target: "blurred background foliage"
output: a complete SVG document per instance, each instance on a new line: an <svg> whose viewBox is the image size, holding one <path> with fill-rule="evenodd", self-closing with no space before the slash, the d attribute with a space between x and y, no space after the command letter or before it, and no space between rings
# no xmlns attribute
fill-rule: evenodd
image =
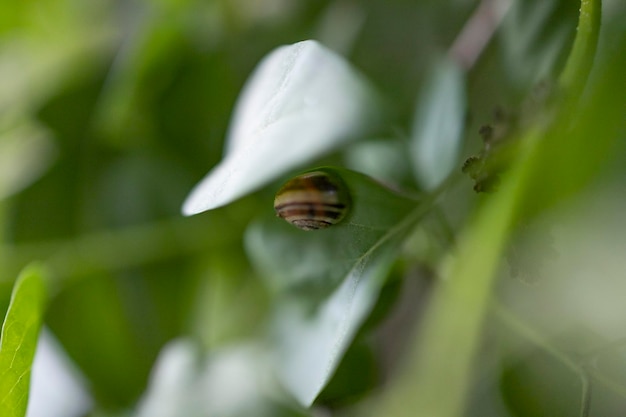
<svg viewBox="0 0 626 417"><path fill-rule="evenodd" d="M371 155L358 143L344 154L346 165L381 169L401 185L411 184L411 167L392 148L408 137L418 92L430 66L450 46L477 5L478 1L340 0L135 0L129 1L39 0L15 2L2 0L0 11L0 312L6 311L12 283L20 269L31 260L45 260L55 278L45 323L86 378L98 408L112 412L131 408L147 387L149 374L161 348L173 338L189 335L209 351L260 335L271 298L244 251L243 236L247 225L256 215L271 212L272 189L264 190L228 206L190 218L181 218L180 205L193 185L221 159L231 111L244 82L258 61L274 47L313 37L342 54L372 81L385 97L394 119L383 134L390 145L374 148L381 161L367 162ZM463 157L480 149L479 127L491 121L494 108L515 109L538 82L554 76L562 66L575 32L578 1L514 1L496 35L467 77L468 121ZM502 397L516 416L573 415L567 393L548 391L570 389L542 378L549 373L559 382L559 363L541 352L524 358L529 366L513 360L501 375ZM386 367L375 362L371 346L357 340L319 402L336 408L379 383ZM445 210L454 231L461 227L477 200L466 177L452 187ZM605 1L605 30L623 31L626 9L620 0ZM418 242L420 269L430 270L444 249ZM404 306L397 279L392 279L382 296L383 304ZM502 404L490 405L477 404L477 416L500 415ZM541 411L541 395L564 400L551 412ZM495 388L479 385L472 404ZM519 391L518 386L533 387L533 391ZM382 349L397 353L397 346Z"/></svg>

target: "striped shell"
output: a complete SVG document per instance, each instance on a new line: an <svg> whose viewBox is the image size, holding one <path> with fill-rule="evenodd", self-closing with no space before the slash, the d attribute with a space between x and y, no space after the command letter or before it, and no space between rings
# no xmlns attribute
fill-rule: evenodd
<svg viewBox="0 0 626 417"><path fill-rule="evenodd" d="M340 179L323 171L316 171L303 174L290 180L277 192L274 203L274 207L277 215L297 227L304 230L314 230L326 228L341 221L349 210L349 197L346 187Z"/></svg>

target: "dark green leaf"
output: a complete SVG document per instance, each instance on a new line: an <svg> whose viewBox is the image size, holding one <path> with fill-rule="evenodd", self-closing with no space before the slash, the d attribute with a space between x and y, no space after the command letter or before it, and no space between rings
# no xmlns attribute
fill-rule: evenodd
<svg viewBox="0 0 626 417"><path fill-rule="evenodd" d="M341 169L327 169L342 177L349 189L352 203L351 211L343 221L327 229L311 232L299 230L277 218L265 220L252 226L246 236L247 250L277 294L273 323L273 336L279 376L287 389L304 405L309 406L329 380L359 327L372 309L389 270L397 256L398 248L428 205L397 194L364 175Z"/></svg>

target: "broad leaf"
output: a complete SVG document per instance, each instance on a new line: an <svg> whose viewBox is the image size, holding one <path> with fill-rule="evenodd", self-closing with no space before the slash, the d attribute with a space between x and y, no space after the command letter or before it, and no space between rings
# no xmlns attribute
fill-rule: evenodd
<svg viewBox="0 0 626 417"><path fill-rule="evenodd" d="M93 387L92 383L88 384L84 376L80 372L73 361L69 358L57 339L45 326L41 331L32 367L32 373L27 417L56 417L83 416L93 409L94 400L88 390Z"/></svg>
<svg viewBox="0 0 626 417"><path fill-rule="evenodd" d="M411 155L416 176L424 188L431 190L439 186L457 166L466 116L466 106L464 74L457 64L447 59L441 61L433 68L431 73L424 83L424 89L420 96L416 111L412 138Z"/></svg>
<svg viewBox="0 0 626 417"><path fill-rule="evenodd" d="M349 189L352 205L349 213L343 221L324 230L304 232L275 217L253 225L246 236L246 246L253 260L269 281L276 294L272 339L275 344L276 365L278 374L285 387L295 396L302 405L309 406L328 382L358 329L373 307L390 267L397 257L398 247L429 204L398 195L365 175L345 170L327 168L327 171L340 175Z"/></svg>
<svg viewBox="0 0 626 417"><path fill-rule="evenodd" d="M262 346L252 344L231 346L227 349L213 351L206 357L202 357L194 344L187 340L177 340L167 345L162 351L155 365L148 391L140 403L137 417L194 417L201 416L224 417L246 417L250 416L267 417L281 416L288 417L306 417L306 413L282 401L275 394L278 388L270 376L267 353Z"/></svg>
<svg viewBox="0 0 626 417"><path fill-rule="evenodd" d="M2 328L2 334L0 340L0 415L8 417L20 417L25 415L28 401L31 368L36 348L44 310L46 295L42 268L32 264L22 272L15 283L9 307Z"/></svg>
<svg viewBox="0 0 626 417"><path fill-rule="evenodd" d="M363 78L341 57L314 41L304 41L293 45L280 47L271 53L261 62L243 90L235 109L231 124L225 157L195 188L184 203L183 214L191 215L227 204L259 188L287 172L337 148L346 142L363 135L378 124L374 95Z"/></svg>

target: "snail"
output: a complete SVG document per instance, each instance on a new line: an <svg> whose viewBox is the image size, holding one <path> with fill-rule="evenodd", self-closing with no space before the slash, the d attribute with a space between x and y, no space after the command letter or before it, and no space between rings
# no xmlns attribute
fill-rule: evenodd
<svg viewBox="0 0 626 417"><path fill-rule="evenodd" d="M296 177L284 184L277 193L274 202L274 207L277 215L298 228L308 231L326 228L340 222L348 213L350 205L350 199L347 188L341 179L336 176L324 171L312 171Z"/></svg>

